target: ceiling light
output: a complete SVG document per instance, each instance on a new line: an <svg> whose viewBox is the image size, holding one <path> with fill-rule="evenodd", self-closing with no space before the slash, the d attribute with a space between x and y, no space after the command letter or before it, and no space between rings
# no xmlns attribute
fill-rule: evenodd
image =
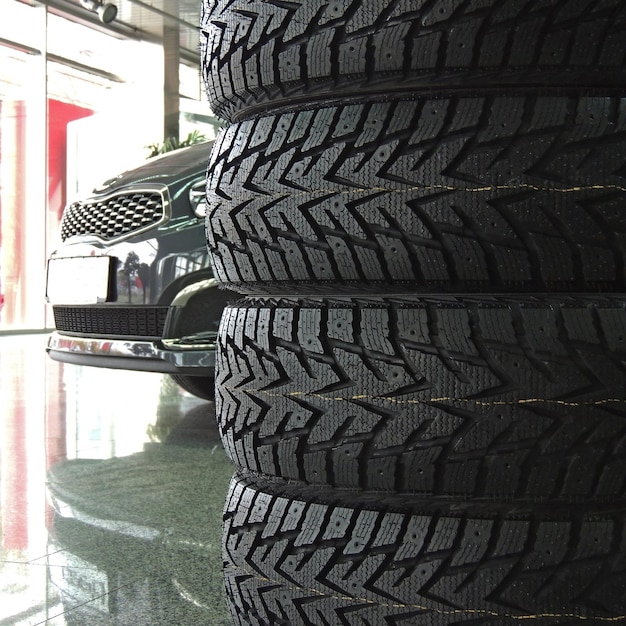
<svg viewBox="0 0 626 626"><path fill-rule="evenodd" d="M96 13L102 22L107 24L112 22L116 17L118 11L117 6L111 3L106 3L101 0L80 0L80 4L86 9Z"/></svg>

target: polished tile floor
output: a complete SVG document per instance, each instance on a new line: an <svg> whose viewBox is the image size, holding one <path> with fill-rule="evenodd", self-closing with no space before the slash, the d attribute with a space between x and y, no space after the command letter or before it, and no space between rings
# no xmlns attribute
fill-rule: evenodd
<svg viewBox="0 0 626 626"><path fill-rule="evenodd" d="M164 375L58 364L45 355L46 334L0 336L0 522L2 549L0 556L0 626L68 625L191 626L225 626L230 624L222 586L220 547L222 509L233 467L220 446L213 406L182 391Z"/></svg>

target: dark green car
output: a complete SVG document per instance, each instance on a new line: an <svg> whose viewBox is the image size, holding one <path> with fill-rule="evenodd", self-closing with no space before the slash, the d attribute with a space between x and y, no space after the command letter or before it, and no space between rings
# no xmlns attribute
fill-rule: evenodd
<svg viewBox="0 0 626 626"><path fill-rule="evenodd" d="M168 373L187 391L206 399L213 397L216 334L223 306L233 295L219 287L213 275L207 251L204 222L206 169L211 143L207 142L167 153L105 182L90 197L69 204L64 211L61 224L61 243L49 258L46 297L53 306L56 331L49 338L47 349L52 359L74 364Z"/></svg>

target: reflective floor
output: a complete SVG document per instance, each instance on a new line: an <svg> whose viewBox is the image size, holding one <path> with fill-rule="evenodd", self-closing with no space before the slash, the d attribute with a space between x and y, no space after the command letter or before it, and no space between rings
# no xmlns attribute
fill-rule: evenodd
<svg viewBox="0 0 626 626"><path fill-rule="evenodd" d="M0 626L30 626L38 624L90 626L104 624L143 626L230 625L224 598L220 550L222 508L233 467L220 446L213 405L186 394L165 375L64 365L51 361L45 353L46 334L0 336L0 519L2 538L0 561Z"/></svg>

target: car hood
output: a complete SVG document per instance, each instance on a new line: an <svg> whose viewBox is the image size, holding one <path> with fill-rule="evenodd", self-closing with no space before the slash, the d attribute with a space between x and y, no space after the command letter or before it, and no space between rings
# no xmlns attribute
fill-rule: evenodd
<svg viewBox="0 0 626 626"><path fill-rule="evenodd" d="M178 149L149 159L143 164L109 179L94 189L93 193L102 193L116 188L144 183L157 183L169 185L190 176L203 174L207 166L210 152L213 142L204 142L190 147Z"/></svg>

